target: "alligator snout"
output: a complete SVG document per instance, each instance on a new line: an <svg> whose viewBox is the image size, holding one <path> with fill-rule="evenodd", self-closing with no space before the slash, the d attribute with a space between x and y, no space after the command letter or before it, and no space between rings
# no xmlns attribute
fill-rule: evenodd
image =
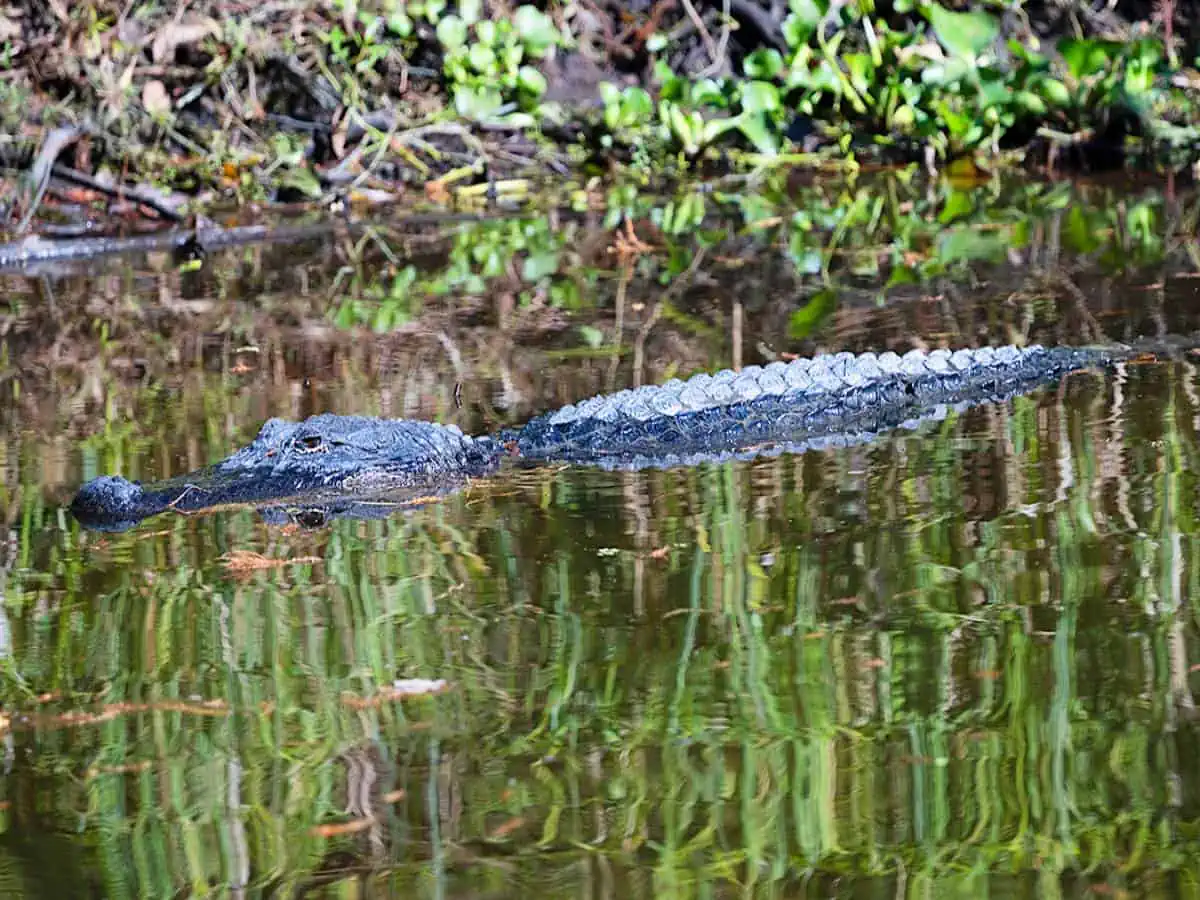
<svg viewBox="0 0 1200 900"><path fill-rule="evenodd" d="M87 483L79 490L70 507L72 515L85 526L96 529L118 531L127 529L138 522L143 516L139 514L144 492L141 486L118 476L100 476Z"/></svg>

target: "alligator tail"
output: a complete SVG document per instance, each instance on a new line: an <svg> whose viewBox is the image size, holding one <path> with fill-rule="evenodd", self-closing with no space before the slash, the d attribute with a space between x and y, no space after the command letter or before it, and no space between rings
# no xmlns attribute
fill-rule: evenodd
<svg viewBox="0 0 1200 900"><path fill-rule="evenodd" d="M514 436L519 456L531 459L602 463L623 457L641 460L698 453L719 454L761 444L809 442L824 435L887 429L928 415L931 410L999 400L1054 382L1072 371L1109 366L1145 352L1134 346L1044 348L1037 346L906 352L906 354L838 353L706 375L596 397L534 419Z"/></svg>

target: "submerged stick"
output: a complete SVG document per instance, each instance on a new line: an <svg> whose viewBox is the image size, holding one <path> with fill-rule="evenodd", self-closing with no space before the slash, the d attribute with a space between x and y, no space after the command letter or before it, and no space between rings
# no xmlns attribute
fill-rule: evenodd
<svg viewBox="0 0 1200 900"><path fill-rule="evenodd" d="M226 228L213 225L187 229L173 229L125 237L91 237L56 240L34 235L0 245L0 271L32 271L41 265L102 258L107 256L168 250L179 250L192 245L206 251L257 243L276 243L302 240L327 234L338 228L359 229L371 223L356 223L332 217L323 221L304 225L255 225ZM487 213L425 213L405 216L385 223L392 226L437 225L488 219L497 217Z"/></svg>
<svg viewBox="0 0 1200 900"><path fill-rule="evenodd" d="M165 219L175 222L183 221L183 216L176 210L144 189L120 184L108 184L94 177L62 165L56 163L52 168L53 177L93 190L120 201L130 201L150 209Z"/></svg>

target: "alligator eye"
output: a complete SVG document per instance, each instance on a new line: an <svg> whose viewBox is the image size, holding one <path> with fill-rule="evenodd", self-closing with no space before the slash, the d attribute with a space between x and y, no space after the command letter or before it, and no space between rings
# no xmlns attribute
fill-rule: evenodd
<svg viewBox="0 0 1200 900"><path fill-rule="evenodd" d="M308 451L316 451L322 449L323 441L319 435L307 435L298 439L296 443L299 448Z"/></svg>

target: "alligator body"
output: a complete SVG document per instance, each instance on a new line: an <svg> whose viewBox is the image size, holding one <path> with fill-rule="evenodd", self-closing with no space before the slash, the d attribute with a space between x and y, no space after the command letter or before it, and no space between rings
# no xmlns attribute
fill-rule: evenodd
<svg viewBox="0 0 1200 900"><path fill-rule="evenodd" d="M1111 366L1136 354L1130 348L1009 347L874 354L839 353L692 378L600 396L532 419L523 428L475 438L454 427L419 421L319 414L299 423L270 419L251 444L205 470L144 486L116 476L101 476L83 486L71 506L75 516L86 526L119 531L163 510L190 512L232 504L254 504L267 508L267 518L278 522L282 510L304 508L312 513L309 524L318 524L323 513L361 517L411 500L458 489L469 479L490 474L508 457L531 464L556 461L616 468L670 467L865 442L884 432L943 417L952 410L1002 400L1055 382L1073 371Z"/></svg>

